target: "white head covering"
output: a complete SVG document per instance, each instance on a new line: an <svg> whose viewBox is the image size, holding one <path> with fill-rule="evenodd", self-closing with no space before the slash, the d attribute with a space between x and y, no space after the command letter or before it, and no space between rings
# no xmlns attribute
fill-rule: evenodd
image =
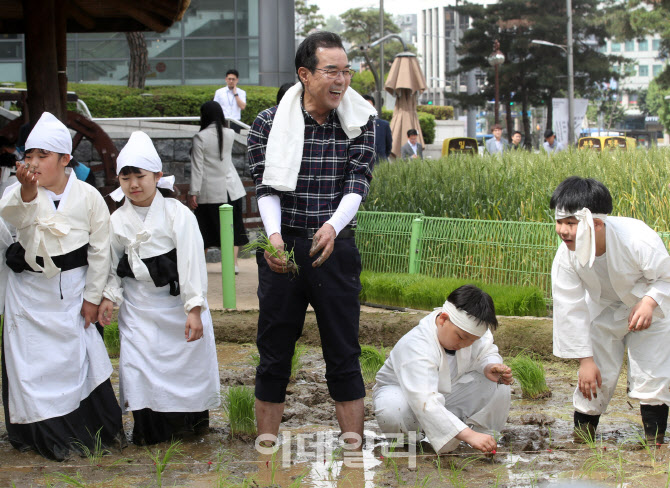
<svg viewBox="0 0 670 488"><path fill-rule="evenodd" d="M597 218L605 222L608 214L592 214L588 208L585 207L580 210L571 213L562 208L556 208L555 213L556 220L563 219L570 217L575 217L578 221L575 243L575 251L578 261L582 267L587 266L592 267L595 259L596 250L595 231L593 219Z"/></svg>
<svg viewBox="0 0 670 488"><path fill-rule="evenodd" d="M127 143L118 155L117 160L116 173L119 174L124 167L128 166L132 166L152 172L162 172L162 162L149 136L145 133L141 131L135 131L131 135ZM157 183L157 187L173 190L175 176L161 177ZM117 202L124 198L123 190L119 187L110 194L110 197Z"/></svg>
<svg viewBox="0 0 670 488"><path fill-rule="evenodd" d="M30 149L42 149L63 154L71 155L72 149L72 139L69 131L65 125L52 114L48 112L44 112L30 133L26 141L25 146L26 151Z"/></svg>
<svg viewBox="0 0 670 488"><path fill-rule="evenodd" d="M472 316L466 312L458 308L449 301L446 300L441 310L449 315L449 320L455 325L461 329L480 338L486 333L488 326L483 321Z"/></svg>

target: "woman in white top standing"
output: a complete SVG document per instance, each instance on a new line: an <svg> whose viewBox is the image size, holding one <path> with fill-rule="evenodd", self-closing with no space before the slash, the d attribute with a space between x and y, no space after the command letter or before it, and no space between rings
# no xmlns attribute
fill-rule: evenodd
<svg viewBox="0 0 670 488"><path fill-rule="evenodd" d="M9 246L5 259L10 269L5 300L2 371L2 393L8 437L13 446L21 450L34 449L47 458L61 460L68 458L70 449L81 450L82 445L94 450L98 434L104 446L117 442L124 443L120 409L110 381L112 366L102 339L91 323L95 323L110 264L109 211L100 193L93 187L78 180L71 166L72 141L68 129L50 113L44 112L26 141L25 164L17 164L18 183L8 188L0 203L0 216L18 229L17 242Z"/></svg>
<svg viewBox="0 0 670 488"><path fill-rule="evenodd" d="M234 140L234 131L225 127L225 118L220 105L216 102L210 101L201 106L201 120L200 131L194 136L191 154L191 180L188 201L189 207L194 210L203 239L205 249L212 247L220 247L220 231L219 206L225 203L232 205L233 210L235 271L238 272L237 259L239 248L249 242L243 223L242 212L242 200L246 192L232 161L232 148Z"/></svg>

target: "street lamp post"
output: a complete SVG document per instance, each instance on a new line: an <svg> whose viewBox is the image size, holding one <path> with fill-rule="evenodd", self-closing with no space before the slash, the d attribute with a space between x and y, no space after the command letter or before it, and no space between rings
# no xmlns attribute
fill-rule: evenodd
<svg viewBox="0 0 670 488"><path fill-rule="evenodd" d="M504 62L505 58L503 54L499 51L500 45L499 40L494 40L493 51L488 59L490 65L494 67L495 73L495 96L494 119L494 124L499 124L499 66Z"/></svg>

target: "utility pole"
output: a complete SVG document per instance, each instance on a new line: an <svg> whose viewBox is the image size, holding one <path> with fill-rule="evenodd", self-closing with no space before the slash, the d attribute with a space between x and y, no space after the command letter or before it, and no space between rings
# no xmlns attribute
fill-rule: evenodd
<svg viewBox="0 0 670 488"><path fill-rule="evenodd" d="M568 116L569 120L568 129L568 141L570 146L573 146L575 142L574 123L574 78L573 55L573 43L572 20L572 0L567 0L567 47L568 69Z"/></svg>
<svg viewBox="0 0 670 488"><path fill-rule="evenodd" d="M383 104L384 82L384 47L382 42L380 45L380 91L378 92L377 103L377 110L381 118L381 113ZM380 15L380 39L384 37L384 4L383 0L380 0L380 9L379 7Z"/></svg>

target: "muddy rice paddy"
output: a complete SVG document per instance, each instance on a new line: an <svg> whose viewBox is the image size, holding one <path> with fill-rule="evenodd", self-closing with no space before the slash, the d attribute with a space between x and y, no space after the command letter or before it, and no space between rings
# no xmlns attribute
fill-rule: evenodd
<svg viewBox="0 0 670 488"><path fill-rule="evenodd" d="M302 341L307 347L300 371L288 388L287 405L282 424L283 443L274 455L257 453L253 438L232 438L223 408L210 411L210 431L206 436L184 440L178 452L166 466L159 482L155 460L157 451L159 460L170 446L164 443L147 449L131 445L121 451L113 448L110 453L97 459L75 457L63 463L50 462L32 452L19 453L8 443L3 417L0 427L0 487L76 486L95 487L280 487L341 487L364 488L394 486L514 487L553 486L583 486L668 487L670 452L667 445L649 449L640 448L637 441L641 428L638 403L626 399L624 372L607 414L602 417L597 444L587 446L573 442L571 397L576 378L576 365L558 361L545 361L547 382L552 391L552 397L535 401L523 400L519 387L514 388L512 407L506 427L500 434L496 455L486 457L463 445L453 454L438 457L426 443L395 449L382 437L372 414L371 383L366 397L365 440L362 458L352 458L340 448L333 404L328 395L313 312L308 316ZM215 316L218 354L222 392L234 385L254 385L254 368L251 360L257 313L216 312ZM527 348L548 360L551 352L551 324L549 320L505 318L495 338L505 357ZM417 322L424 313L364 312L361 318L361 343L390 346ZM126 432L133 430L130 415L124 417ZM407 456L407 449L416 449L415 464ZM118 387L116 374L111 380Z"/></svg>

